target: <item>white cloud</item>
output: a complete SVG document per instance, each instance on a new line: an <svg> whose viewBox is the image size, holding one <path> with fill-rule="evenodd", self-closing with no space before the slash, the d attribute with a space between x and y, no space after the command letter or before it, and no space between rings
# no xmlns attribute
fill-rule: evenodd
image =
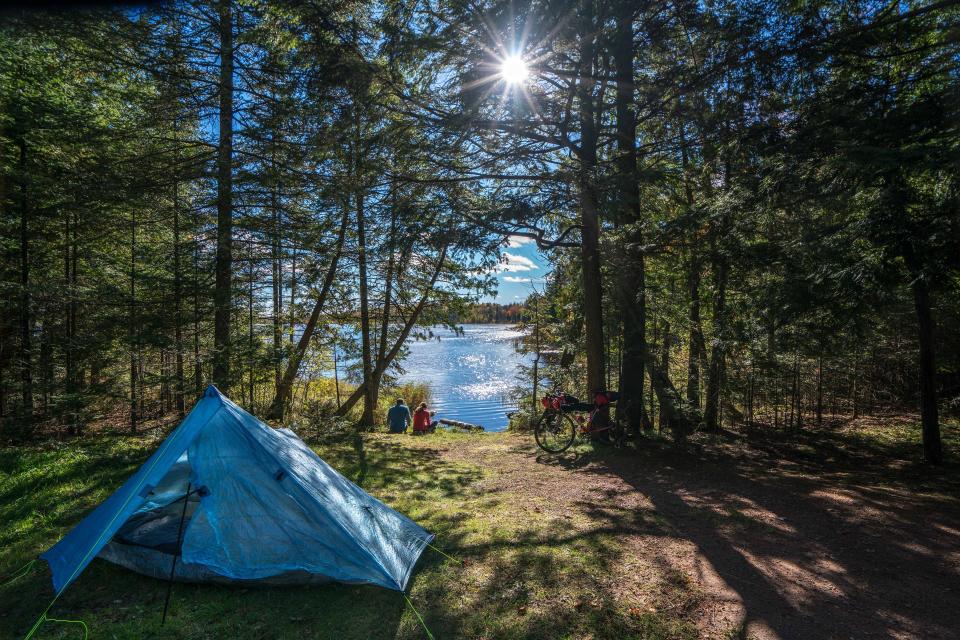
<svg viewBox="0 0 960 640"><path fill-rule="evenodd" d="M522 277L512 276L508 275L503 277L503 281L511 283L540 283L546 281L542 278Z"/></svg>
<svg viewBox="0 0 960 640"><path fill-rule="evenodd" d="M512 235L507 238L509 248L518 248L524 245L532 243L533 239L528 237Z"/></svg>
<svg viewBox="0 0 960 640"><path fill-rule="evenodd" d="M498 265L494 270L501 272L524 272L539 269L538 265L528 258L524 256L504 252L504 262Z"/></svg>

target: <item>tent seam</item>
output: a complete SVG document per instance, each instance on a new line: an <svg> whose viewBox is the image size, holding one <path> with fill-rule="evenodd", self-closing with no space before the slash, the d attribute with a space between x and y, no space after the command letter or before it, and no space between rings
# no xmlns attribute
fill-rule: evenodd
<svg viewBox="0 0 960 640"><path fill-rule="evenodd" d="M370 551L366 546L359 541L341 524L336 517L329 518L345 536L349 540L353 542L357 548L363 552L378 568L383 576L396 584L396 579ZM304 482L300 475L291 469L290 478L296 478L298 486L315 500L320 501L319 498L312 489L312 485ZM227 408L232 418L237 422L240 427L245 428L244 422L241 415L238 415L231 405L233 401L229 401L229 405L226 401L223 406ZM265 447L261 447L267 455L279 465L286 467L290 465L286 465ZM262 424L258 419L258 424Z"/></svg>

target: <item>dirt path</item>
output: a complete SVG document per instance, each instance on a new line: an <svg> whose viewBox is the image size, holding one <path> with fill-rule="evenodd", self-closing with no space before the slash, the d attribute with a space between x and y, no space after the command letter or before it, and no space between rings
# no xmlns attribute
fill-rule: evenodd
<svg viewBox="0 0 960 640"><path fill-rule="evenodd" d="M941 476L927 476L925 471L870 466L857 456L828 451L785 450L766 443L692 445L682 452L654 442L639 452L569 453L562 456L541 455L526 436L504 435L474 438L443 449L440 456L451 461L469 461L488 469L483 489L506 496L514 516L535 523L558 522L579 535L613 535L619 547L619 558L602 584L592 586L631 610L672 612L695 624L704 638L810 639L831 638L960 638L960 500L942 485Z"/></svg>

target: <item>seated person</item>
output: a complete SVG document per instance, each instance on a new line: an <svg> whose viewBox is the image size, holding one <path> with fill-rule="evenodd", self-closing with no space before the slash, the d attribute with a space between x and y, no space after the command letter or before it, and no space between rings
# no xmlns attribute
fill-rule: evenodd
<svg viewBox="0 0 960 640"><path fill-rule="evenodd" d="M390 433L405 433L411 421L411 417L409 409L402 398L398 398L394 406L389 409L387 415L387 421Z"/></svg>
<svg viewBox="0 0 960 640"><path fill-rule="evenodd" d="M416 435L431 432L436 428L436 421L431 422L432 413L428 410L427 402L422 402L415 411L413 415L413 433Z"/></svg>

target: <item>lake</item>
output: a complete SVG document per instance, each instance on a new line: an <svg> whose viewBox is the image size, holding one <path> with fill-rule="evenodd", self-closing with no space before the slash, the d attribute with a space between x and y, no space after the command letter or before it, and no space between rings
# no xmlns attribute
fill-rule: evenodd
<svg viewBox="0 0 960 640"><path fill-rule="evenodd" d="M431 410L437 412L437 418L445 418L481 425L488 431L503 431L508 425L507 412L516 410L516 406L509 397L510 391L518 382L519 365L533 360L516 352L515 343L524 334L510 325L462 325L463 335L446 328L434 327L432 340L408 340L409 355L402 363L405 373L399 381L426 383L430 386Z"/></svg>

